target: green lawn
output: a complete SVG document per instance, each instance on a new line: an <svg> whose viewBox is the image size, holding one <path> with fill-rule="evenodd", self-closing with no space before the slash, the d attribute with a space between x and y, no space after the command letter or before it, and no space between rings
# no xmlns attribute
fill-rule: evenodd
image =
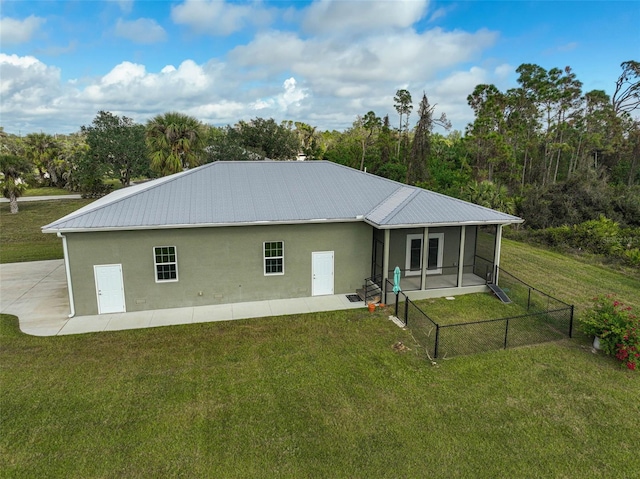
<svg viewBox="0 0 640 479"><path fill-rule="evenodd" d="M636 437L640 424L640 374L621 368L615 360L592 353L586 337L437 361L431 365L409 331L402 330L386 319L385 309L372 314L359 310L47 338L30 337L19 333L16 318L4 314L0 319L0 477L68 478L103 477L294 477L490 477L634 477L640 468ZM640 281L531 246L504 241L502 267L537 287L583 309L596 293L616 292L621 299L637 307ZM22 204L20 215L7 215L7 205L2 205L2 261L9 246L15 258L51 259L62 254L45 241L60 242L54 235L40 235L39 227L89 202L88 200ZM431 314L483 314L505 306L487 294L439 303L452 309ZM392 346L401 340L410 350L398 353Z"/></svg>
<svg viewBox="0 0 640 479"><path fill-rule="evenodd" d="M640 277L633 274L625 275L602 266L593 264L555 252L514 241L504 239L502 247L501 267L515 276L542 291L570 304L575 304L577 313L581 313L586 308L592 306L592 300L596 295L613 293L617 295L620 300L640 311Z"/></svg>
<svg viewBox="0 0 640 479"><path fill-rule="evenodd" d="M640 468L636 437L640 421L640 375L620 368L613 360L592 354L581 342L567 340L538 346L456 358L433 366L417 354L409 332L397 328L380 313L371 314L363 310L226 322L142 330L48 338L27 337L17 331L15 318L3 316L0 340L0 413L2 420L0 467L2 477L415 477L633 477ZM391 345L402 340L411 350L400 354Z"/></svg>
<svg viewBox="0 0 640 479"><path fill-rule="evenodd" d="M38 187L36 188L28 188L24 191L23 196L27 197L42 196L59 196L72 194L74 193L64 188L48 187Z"/></svg>
<svg viewBox="0 0 640 479"><path fill-rule="evenodd" d="M41 233L41 227L95 200L72 199L35 202L20 202L19 207L19 213L14 215L9 213L9 203L0 203L0 263L22 262L63 258L62 241L54 234L45 234Z"/></svg>
<svg viewBox="0 0 640 479"><path fill-rule="evenodd" d="M441 325L464 323L526 315L527 313L526 307L524 308L514 303L504 304L491 293L478 293L458 296L453 300L448 300L444 298L439 298L415 301L414 303L425 312L426 312L431 319ZM411 298L411 292L407 293Z"/></svg>

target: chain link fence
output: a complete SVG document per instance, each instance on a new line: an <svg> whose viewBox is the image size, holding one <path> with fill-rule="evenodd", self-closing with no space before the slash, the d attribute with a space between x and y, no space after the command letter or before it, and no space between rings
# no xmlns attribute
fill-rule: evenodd
<svg viewBox="0 0 640 479"><path fill-rule="evenodd" d="M429 358L443 358L542 343L572 337L573 321L573 306L559 300L530 286L504 270L498 268L500 286L514 303L526 310L527 314L512 317L453 324L439 324L431 318L402 292L397 295L391 292L393 284L388 281L385 290L388 300L396 299L395 314L412 333L417 342L424 348Z"/></svg>

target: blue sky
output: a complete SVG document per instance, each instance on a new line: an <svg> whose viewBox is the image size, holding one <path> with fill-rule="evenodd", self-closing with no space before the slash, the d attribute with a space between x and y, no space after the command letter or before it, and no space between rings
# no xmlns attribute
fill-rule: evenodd
<svg viewBox="0 0 640 479"><path fill-rule="evenodd" d="M570 66L584 85L584 92L601 88L611 95L623 61L640 59L640 1L390 1L344 0L227 2L219 0L146 1L0 1L0 124L7 132L25 134L31 132L70 133L91 122L99 110L105 110L143 122L156 114L175 110L195 116L205 123L221 126L257 117L305 122L323 129L347 129L357 117L373 109L380 117L388 113L393 125L398 120L392 102L396 90L404 87L412 93L415 112L423 90L438 113L445 112L456 129L463 130L473 117L465 99L479 83L492 83L502 90L517 86L515 69L522 63L535 63L547 69Z"/></svg>

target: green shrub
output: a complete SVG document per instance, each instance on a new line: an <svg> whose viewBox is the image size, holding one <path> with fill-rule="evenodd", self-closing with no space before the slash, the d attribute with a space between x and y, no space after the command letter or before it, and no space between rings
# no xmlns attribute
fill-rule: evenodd
<svg viewBox="0 0 640 479"><path fill-rule="evenodd" d="M573 247L574 229L567 225L564 225L559 227L549 228L538 231L535 235L541 242L549 246Z"/></svg>
<svg viewBox="0 0 640 479"><path fill-rule="evenodd" d="M605 256L612 259L617 259L632 267L640 266L640 228L634 227L621 228L619 224L601 215L600 219L587 221L583 223L571 226L566 225L529 232L529 237L542 244L553 247L570 248L586 252Z"/></svg>
<svg viewBox="0 0 640 479"><path fill-rule="evenodd" d="M600 341L600 348L605 354L614 356L630 369L635 370L640 361L640 319L632 312L632 308L615 299L615 295L611 294L594 298L594 306L586 312L580 319L583 332L589 336L598 337Z"/></svg>
<svg viewBox="0 0 640 479"><path fill-rule="evenodd" d="M625 250L622 255L624 260L627 265L634 267L640 267L640 248L632 248L634 249Z"/></svg>
<svg viewBox="0 0 640 479"><path fill-rule="evenodd" d="M574 246L582 248L593 253L607 255L614 255L621 252L620 239L620 228L617 223L601 215L597 220L591 220L574 226L574 231L573 240Z"/></svg>

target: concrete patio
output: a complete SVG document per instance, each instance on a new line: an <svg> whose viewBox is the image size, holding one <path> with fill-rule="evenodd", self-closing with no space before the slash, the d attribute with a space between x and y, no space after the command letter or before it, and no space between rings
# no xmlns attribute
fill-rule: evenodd
<svg viewBox="0 0 640 479"><path fill-rule="evenodd" d="M350 309L365 308L364 302L350 302L345 295L321 296L192 307L114 314L69 317L69 304L64 264L63 260L0 264L0 312L18 316L20 328L24 333L36 336L49 336L79 334L92 332L111 331L251 318Z"/></svg>

